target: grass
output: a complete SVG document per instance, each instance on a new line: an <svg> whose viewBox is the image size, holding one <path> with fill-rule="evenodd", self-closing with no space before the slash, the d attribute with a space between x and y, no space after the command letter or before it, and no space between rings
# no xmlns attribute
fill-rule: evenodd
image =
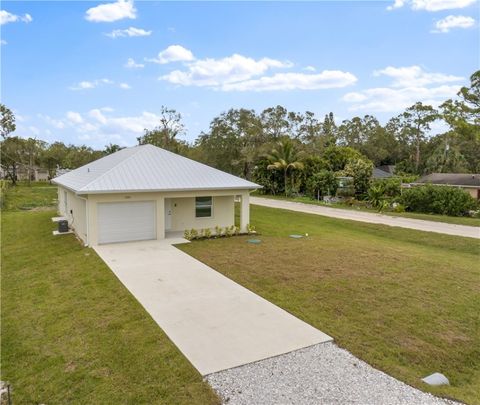
<svg viewBox="0 0 480 405"><path fill-rule="evenodd" d="M72 234L54 238L52 231L55 225L50 221L55 211L15 211L31 201L37 208L42 200L49 206L53 195L52 188L20 187L14 190L14 195L7 195L6 201L11 210L2 214L2 283L1 330L2 379L11 382L13 391L13 403L20 404L48 403L84 404L88 403L121 404L216 404L220 401L199 374L101 260L92 249L82 247Z"/></svg>
<svg viewBox="0 0 480 405"><path fill-rule="evenodd" d="M31 182L29 186L27 182L21 182L14 186L8 186L2 189L2 209L8 211L21 211L45 209L52 209L56 206L57 192L57 187L46 182Z"/></svg>
<svg viewBox="0 0 480 405"><path fill-rule="evenodd" d="M438 395L453 398L473 404L480 404L480 289L479 244L477 240L343 220L257 206L251 206L251 221L257 228L262 243L258 245L246 243L248 236L195 242L178 247L222 273L333 337L338 344L372 365L411 385ZM431 387L421 382L421 378L437 371L445 374L450 380L451 386ZM287 236L296 233L308 233L309 237L296 240Z"/></svg>
<svg viewBox="0 0 480 405"><path fill-rule="evenodd" d="M480 226L480 218L474 217L458 217L443 215L409 212L403 212L399 213L395 212L383 211L381 214L392 216L405 217L416 219L455 224L473 226ZM277 199L299 202L308 204L317 205L340 209L357 210L374 213L378 213L377 210L361 206L350 206L346 204L338 203L329 204L306 197L287 197L280 195L269 195L255 194L254 197L259 197Z"/></svg>

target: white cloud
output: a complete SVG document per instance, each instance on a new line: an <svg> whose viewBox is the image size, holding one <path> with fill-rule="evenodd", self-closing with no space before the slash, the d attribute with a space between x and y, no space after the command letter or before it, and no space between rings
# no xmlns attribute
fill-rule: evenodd
<svg viewBox="0 0 480 405"><path fill-rule="evenodd" d="M405 5L409 5L412 10L422 10L434 12L437 11L455 9L459 9L467 7L475 3L478 0L395 0L393 4L387 7L388 10L398 9Z"/></svg>
<svg viewBox="0 0 480 405"><path fill-rule="evenodd" d="M456 28L460 28L465 29L473 27L475 24L475 19L471 17L458 15L456 16L450 15L437 21L435 25L435 29L431 32L440 33L448 33L451 29Z"/></svg>
<svg viewBox="0 0 480 405"><path fill-rule="evenodd" d="M123 37L133 37L150 36L152 32L151 30L147 31L140 28L130 27L126 29L117 29L112 31L112 32L105 34L107 36L114 39L116 38Z"/></svg>
<svg viewBox="0 0 480 405"><path fill-rule="evenodd" d="M174 84L186 86L205 86L216 87L231 83L247 80L260 75L272 68L283 68L292 66L291 62L284 62L268 58L257 60L237 54L220 59L215 59L209 58L195 61L188 64L186 70L175 70L159 78Z"/></svg>
<svg viewBox="0 0 480 405"><path fill-rule="evenodd" d="M64 121L63 120L55 119L49 116L50 115L37 114L37 116L51 126L57 129L64 129L66 126Z"/></svg>
<svg viewBox="0 0 480 405"><path fill-rule="evenodd" d="M80 113L71 111L68 111L66 114L67 119L72 123L75 124L79 124L83 122L83 118L81 117Z"/></svg>
<svg viewBox="0 0 480 405"><path fill-rule="evenodd" d="M146 58L146 61L152 62L160 64L165 64L173 62L185 62L192 61L195 59L192 52L182 46L178 45L171 45L164 50L160 52L156 58Z"/></svg>
<svg viewBox="0 0 480 405"><path fill-rule="evenodd" d="M315 70L317 69L313 66L307 66L302 70L313 72L317 71Z"/></svg>
<svg viewBox="0 0 480 405"><path fill-rule="evenodd" d="M115 85L115 81L105 78L101 79L99 79L91 81L82 81L69 87L69 89L74 91L85 90L93 89L104 85ZM121 88L126 88L125 83L121 83L117 86Z"/></svg>
<svg viewBox="0 0 480 405"><path fill-rule="evenodd" d="M348 86L356 82L357 78L352 74L348 72L336 71L324 71L317 74L293 73L294 72L285 73L278 73L271 76L266 76L255 79L225 84L220 88L225 91L253 91L296 90L314 90L332 88L339 88Z"/></svg>
<svg viewBox="0 0 480 405"><path fill-rule="evenodd" d="M439 83L457 82L465 79L462 77L438 73L432 73L424 71L420 66L414 65L413 66L403 67L394 67L390 66L384 69L374 71L374 76L386 76L393 79L392 86L395 87L416 87Z"/></svg>
<svg viewBox="0 0 480 405"><path fill-rule="evenodd" d="M454 97L461 87L461 83L453 84L450 83L466 80L464 78L441 73L434 73L426 72L418 66L402 67L397 68L391 66L384 69L373 72L375 77L384 76L390 77L392 80L390 87L378 87L370 88L362 91L346 93L341 99L350 104L349 110L354 111L362 110L376 112L397 112L409 107L418 101L435 106L437 106L448 98Z"/></svg>
<svg viewBox="0 0 480 405"><path fill-rule="evenodd" d="M24 14L23 16L19 15L12 14L5 10L0 10L0 25L2 25L13 22L20 22L29 23L33 21L33 20L30 14Z"/></svg>
<svg viewBox="0 0 480 405"><path fill-rule="evenodd" d="M140 63L136 63L134 59L129 57L124 67L132 69L137 68L144 68L145 65Z"/></svg>
<svg viewBox="0 0 480 405"><path fill-rule="evenodd" d="M134 6L133 0L119 0L113 3L102 4L91 8L86 11L86 20L93 22L111 22L121 20L126 18L131 19L136 19L136 10Z"/></svg>
<svg viewBox="0 0 480 405"><path fill-rule="evenodd" d="M2 39L1 41L0 39L0 45L7 45L7 41Z"/></svg>
<svg viewBox="0 0 480 405"><path fill-rule="evenodd" d="M131 86L129 84L125 83L120 83L119 86L121 89L131 89Z"/></svg>
<svg viewBox="0 0 480 405"><path fill-rule="evenodd" d="M435 106L437 106L448 98L454 97L459 90L461 86L457 85L444 85L431 88L424 87L384 88L373 88L365 90L361 92L347 93L341 100L354 104L348 109L352 111L389 112L395 112L403 110L414 104L418 101Z"/></svg>

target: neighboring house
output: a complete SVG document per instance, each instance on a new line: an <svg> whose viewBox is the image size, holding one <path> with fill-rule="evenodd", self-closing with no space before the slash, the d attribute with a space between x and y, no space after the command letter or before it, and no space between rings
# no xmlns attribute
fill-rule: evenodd
<svg viewBox="0 0 480 405"><path fill-rule="evenodd" d="M372 178L376 180L378 179L382 179L394 177L390 172L382 170L380 167L376 167L375 169L374 167L372 174Z"/></svg>
<svg viewBox="0 0 480 405"><path fill-rule="evenodd" d="M26 180L35 181L49 181L49 174L48 170L38 166L34 166L30 167L27 165L21 164L16 165L16 176L18 181L28 181ZM2 168L0 172L0 178L8 179L8 173Z"/></svg>
<svg viewBox="0 0 480 405"><path fill-rule="evenodd" d="M473 197L480 200L480 174L445 173L433 173L422 177L410 185L415 186L429 184L444 186L451 186L461 188L468 192Z"/></svg>
<svg viewBox="0 0 480 405"><path fill-rule="evenodd" d="M249 193L261 186L173 153L151 145L142 145L121 150L57 177L53 181L58 187L59 213L67 218L71 227L86 245L156 239L164 239L167 232L176 232L194 228L198 230L209 228L214 234L216 226L225 227L233 226L235 222L234 198L241 196L240 227L242 232L246 232L249 222Z"/></svg>
<svg viewBox="0 0 480 405"><path fill-rule="evenodd" d="M396 167L395 165L381 165L376 167L378 169L388 173L392 175L392 176L395 175L395 171Z"/></svg>

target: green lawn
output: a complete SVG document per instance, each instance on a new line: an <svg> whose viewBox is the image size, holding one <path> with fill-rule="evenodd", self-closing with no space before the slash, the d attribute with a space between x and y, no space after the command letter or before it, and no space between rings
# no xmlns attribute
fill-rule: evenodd
<svg viewBox="0 0 480 405"><path fill-rule="evenodd" d="M13 211L19 211L54 209L57 197L57 187L46 182L31 182L29 186L27 182L21 182L16 186L10 186L6 188L4 193L2 193L2 210Z"/></svg>
<svg viewBox="0 0 480 405"><path fill-rule="evenodd" d="M178 247L227 276L332 336L338 344L372 365L409 384L438 395L455 398L469 403L480 404L480 287L479 244L477 240L343 220L268 208L253 206L251 210L252 224L256 225L262 243L258 245L246 243L248 236L195 242ZM423 377L437 371L446 374L452 386L430 387L419 381ZM294 233L309 233L308 238L296 240L287 236Z"/></svg>
<svg viewBox="0 0 480 405"><path fill-rule="evenodd" d="M101 260L92 249L82 247L73 235L52 236L54 225L50 220L55 211L2 212L2 219L1 347L2 359L2 379L12 383L14 404L215 404L220 401L199 374ZM31 188L19 188L13 197L7 196L6 203L17 208L32 201L48 201L53 194L51 189Z"/></svg>
<svg viewBox="0 0 480 405"><path fill-rule="evenodd" d="M480 226L480 218L470 217L457 217L442 215L420 213L408 212L399 213L393 212L383 211L382 214L386 215L404 217L415 219L426 220L438 222L442 222L461 225ZM340 209L356 210L360 210L365 212L378 213L377 210L366 208L368 207L351 206L341 203L327 204L321 201L313 200L307 197L287 197L280 195L270 195L254 194L255 197L271 198L305 203L310 204L323 206Z"/></svg>

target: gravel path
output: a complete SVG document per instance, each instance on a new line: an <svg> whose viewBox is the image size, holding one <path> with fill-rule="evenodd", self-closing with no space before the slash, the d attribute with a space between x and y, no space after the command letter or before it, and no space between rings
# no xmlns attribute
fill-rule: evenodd
<svg viewBox="0 0 480 405"><path fill-rule="evenodd" d="M455 404L455 402L441 399L413 388L372 367L333 343L323 343L283 355L208 375L206 379L222 398L224 403L230 405L245 404L260 404L264 405L275 404L379 404Z"/></svg>

